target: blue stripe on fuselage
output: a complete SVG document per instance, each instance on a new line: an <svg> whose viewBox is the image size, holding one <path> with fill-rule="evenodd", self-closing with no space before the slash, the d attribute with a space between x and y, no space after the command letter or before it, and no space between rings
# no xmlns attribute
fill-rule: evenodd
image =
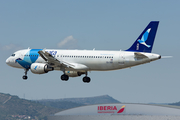
<svg viewBox="0 0 180 120"><path fill-rule="evenodd" d="M27 69L30 68L31 65L32 64L23 60L19 61L21 60L16 61L23 67Z"/></svg>
<svg viewBox="0 0 180 120"><path fill-rule="evenodd" d="M38 51L43 50L41 49L31 49L30 52L30 58L32 63L33 63L37 60L39 55Z"/></svg>
<svg viewBox="0 0 180 120"><path fill-rule="evenodd" d="M17 62L23 67L27 69L28 67L29 69L32 63L33 63L38 59L39 55L38 51L43 50L41 49L32 49L28 51L25 55L23 60L18 60Z"/></svg>

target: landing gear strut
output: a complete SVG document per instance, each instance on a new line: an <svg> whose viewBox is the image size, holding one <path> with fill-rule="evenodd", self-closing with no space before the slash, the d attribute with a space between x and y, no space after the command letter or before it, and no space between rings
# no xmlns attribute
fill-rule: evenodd
<svg viewBox="0 0 180 120"><path fill-rule="evenodd" d="M61 76L61 80L66 81L68 81L69 77L68 75L64 74Z"/></svg>
<svg viewBox="0 0 180 120"><path fill-rule="evenodd" d="M28 77L27 76L27 73L29 69L25 69L25 75L22 77L25 81Z"/></svg>
<svg viewBox="0 0 180 120"><path fill-rule="evenodd" d="M87 72L86 71L86 76L84 77L83 78L83 82L85 83L89 83L91 81L90 77L87 77Z"/></svg>

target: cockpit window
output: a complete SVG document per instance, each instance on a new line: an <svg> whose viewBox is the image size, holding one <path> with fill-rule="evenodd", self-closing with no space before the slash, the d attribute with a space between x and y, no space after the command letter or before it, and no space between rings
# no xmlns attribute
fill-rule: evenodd
<svg viewBox="0 0 180 120"><path fill-rule="evenodd" d="M15 56L15 54L10 55L13 56Z"/></svg>

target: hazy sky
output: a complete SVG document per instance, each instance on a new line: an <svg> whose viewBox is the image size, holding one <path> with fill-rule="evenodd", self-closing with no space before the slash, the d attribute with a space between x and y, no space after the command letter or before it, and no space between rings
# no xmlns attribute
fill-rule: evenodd
<svg viewBox="0 0 180 120"><path fill-rule="evenodd" d="M1 69L0 74L0 92L7 93L28 99L50 99L80 97L87 97L103 95L107 94L122 102L139 103L147 103L151 102L162 103L170 103L180 101L179 90L180 92L180 81L179 77L180 73L179 57L180 41L179 33L180 23L180 0L137 0L133 1L125 0L93 0L89 1L85 0L37 0L39 1L33 0L0 0L0 49L1 53L0 62ZM61 82L60 77L63 73L60 71L54 71L47 74L40 75L32 74L29 70L27 82L23 80L24 70L10 67L4 61L13 53L17 50L29 48L37 48L80 49L92 50L94 48L97 50L125 50L129 48L147 25L153 20L156 21L160 21L154 45L152 52L155 53L167 56L173 56L173 58L167 59L162 59L146 64L127 69L105 72L100 72L94 71L88 74L92 81L88 85L82 82L83 75L80 77L70 78L68 82L62 81Z"/></svg>

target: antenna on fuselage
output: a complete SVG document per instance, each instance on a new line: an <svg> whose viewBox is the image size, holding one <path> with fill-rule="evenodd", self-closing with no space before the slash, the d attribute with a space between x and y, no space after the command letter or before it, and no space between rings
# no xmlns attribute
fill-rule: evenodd
<svg viewBox="0 0 180 120"><path fill-rule="evenodd" d="M27 48L30 49L30 47Z"/></svg>
<svg viewBox="0 0 180 120"><path fill-rule="evenodd" d="M95 49L94 47L93 52Z"/></svg>

